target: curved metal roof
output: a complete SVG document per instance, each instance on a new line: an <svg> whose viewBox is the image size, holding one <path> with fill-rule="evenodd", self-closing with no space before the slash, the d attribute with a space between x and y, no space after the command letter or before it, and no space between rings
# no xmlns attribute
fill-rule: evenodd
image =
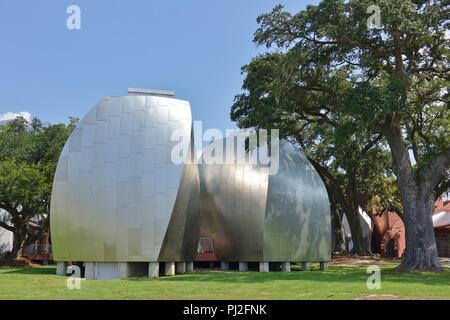
<svg viewBox="0 0 450 320"><path fill-rule="evenodd" d="M186 137L191 136L192 147L192 120L189 102L167 97L133 95L122 97L108 97L103 99L83 118L66 143L57 166L52 196L51 211L51 226L54 255L56 261L186 261L192 260L198 235L198 200L199 186L197 165L190 159L192 154L185 155L185 163L175 164L170 159L171 148L178 142L170 140L171 133L177 130ZM187 233L184 228L192 228Z"/></svg>
<svg viewBox="0 0 450 320"><path fill-rule="evenodd" d="M202 215L201 236L213 238L215 251L220 261L328 261L331 257L331 226L328 196L325 187L318 174L300 150L288 141L281 141L279 149L279 171L271 176L266 165L256 164L238 164L233 160L220 164L200 163L200 168ZM212 142L203 153L214 153L214 149L227 144L226 139Z"/></svg>

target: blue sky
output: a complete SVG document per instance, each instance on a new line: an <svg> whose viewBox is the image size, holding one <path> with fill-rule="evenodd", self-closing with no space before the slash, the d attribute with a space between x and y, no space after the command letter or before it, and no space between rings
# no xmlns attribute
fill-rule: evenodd
<svg viewBox="0 0 450 320"><path fill-rule="evenodd" d="M217 128L221 130L236 127L229 119L229 111L235 94L239 93L242 83L240 68L260 51L252 42L252 36L257 27L256 18L259 14L270 11L278 2L284 4L288 10L297 11L318 1L281 0L277 1L263 0L96 0L42 0L38 1L0 0L0 116L10 112L27 112L49 122L67 122L68 116L81 117L105 95L125 95L128 87L167 89L174 90L178 98L190 100L194 120L203 120L203 128ZM81 30L67 30L66 25L66 7L76 3L81 9Z"/></svg>

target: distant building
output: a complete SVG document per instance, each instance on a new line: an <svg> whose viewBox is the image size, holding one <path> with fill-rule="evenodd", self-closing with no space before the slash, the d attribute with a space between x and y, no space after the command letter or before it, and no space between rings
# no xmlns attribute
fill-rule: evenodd
<svg viewBox="0 0 450 320"><path fill-rule="evenodd" d="M372 239L372 251L386 257L402 257L406 248L405 231L405 227L403 222L396 212L384 212L381 216L371 215L371 218L374 223L374 227ZM440 198L435 202L433 216L433 223L438 255L440 257L450 257L450 201L444 200Z"/></svg>
<svg viewBox="0 0 450 320"><path fill-rule="evenodd" d="M450 201L446 200L445 202L441 197L435 204L435 211L433 217L433 222L436 240L437 249L439 257L450 257Z"/></svg>
<svg viewBox="0 0 450 320"><path fill-rule="evenodd" d="M358 209L360 223L364 240L367 248L371 248L371 241L372 237L373 223L367 213L362 210L362 208ZM347 252L354 252L354 245L352 237L351 232L350 226L346 215L345 214L342 220L342 225L344 230L345 238L345 243Z"/></svg>
<svg viewBox="0 0 450 320"><path fill-rule="evenodd" d="M371 248L373 253L378 253L382 256L387 257L401 258L405 249L405 229L404 224L400 217L394 212L385 212L380 215L371 215L374 227L372 237L372 244Z"/></svg>
<svg viewBox="0 0 450 320"><path fill-rule="evenodd" d="M53 260L52 253L52 248L50 242L50 236L49 232L43 232L34 242L27 245L22 252L22 256L34 262L41 263L47 263ZM41 231L43 226L44 220L38 217L34 217L28 224L28 229L31 236L35 236Z"/></svg>
<svg viewBox="0 0 450 320"><path fill-rule="evenodd" d="M52 260L51 247L49 240L49 234L50 233L46 232L33 243L29 245L23 249L22 256L32 261L37 262L48 262ZM11 251L13 246L14 234L10 231L0 227L0 254L6 253ZM37 234L41 228L42 224L38 218L35 218L28 222L28 229L31 235L37 235ZM5 218L9 214L5 211L0 209L0 220Z"/></svg>

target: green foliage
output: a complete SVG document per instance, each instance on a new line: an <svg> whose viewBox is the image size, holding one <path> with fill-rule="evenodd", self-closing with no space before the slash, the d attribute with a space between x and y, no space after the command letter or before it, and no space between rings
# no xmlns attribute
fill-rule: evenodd
<svg viewBox="0 0 450 320"><path fill-rule="evenodd" d="M369 200L360 196L370 187L372 180L368 178L393 174L380 166L391 159L382 148L384 144L345 111L345 94L337 95L331 94L337 91L344 93L351 89L342 71L329 75L311 70L302 70L297 66L291 70L290 69L297 52L269 53L257 57L241 69L246 75L243 86L245 92L237 96L231 111L231 118L237 122L239 127L278 128L282 137L296 140L309 158L325 168L334 178L331 188L340 188L347 199L347 206L351 206L357 196L358 204L365 207ZM350 179L354 179L353 183L357 184L357 194L352 194L349 189ZM384 153L385 161L381 162L376 158L379 153ZM375 155L365 156L371 149Z"/></svg>
<svg viewBox="0 0 450 320"><path fill-rule="evenodd" d="M55 168L61 151L75 123L71 123L67 126L63 124L44 126L38 119L34 119L30 124L20 117L0 127L0 203L4 207L17 208L20 204L24 211L28 211L32 214L47 213Z"/></svg>
<svg viewBox="0 0 450 320"><path fill-rule="evenodd" d="M405 140L409 149L414 151L419 167L427 166L434 157L449 146L450 119L448 98L450 43L446 34L449 24L449 7L442 1L350 0L324 0L316 6L312 6L294 15L284 11L281 5L276 6L272 12L262 15L257 19L260 26L255 34L255 43L276 49L277 55L285 55L288 66L278 67L278 72L283 72L284 85L301 92L296 100L308 112L311 107L320 113L325 106L333 112L348 116L355 124L354 131L365 127L367 132L382 132L395 121L404 128ZM382 27L370 29L367 25L367 8L374 3L380 7ZM315 99L311 106L308 98ZM314 88L320 92L312 92Z"/></svg>
<svg viewBox="0 0 450 320"><path fill-rule="evenodd" d="M0 227L10 228L15 234L15 239L21 239L22 242L27 240L28 235L27 223L34 217L48 218L54 173L62 149L67 139L77 122L77 118L71 118L69 125L60 124L44 126L40 120L35 117L30 124L23 118L19 117L0 127L0 208L9 213L0 223ZM23 243L15 243L15 249L20 250L17 246Z"/></svg>
<svg viewBox="0 0 450 320"><path fill-rule="evenodd" d="M282 136L297 139L308 155L329 169L335 177L345 177L351 167L358 167L356 175L361 178L358 183L363 189L372 190L366 184L378 185L379 189L377 193L386 195L392 184L392 172L377 165L381 156L383 166L391 162L383 136L392 126L400 128L403 142L415 157L414 169L418 171L431 165L436 156L448 149L450 144L449 81L449 39L445 35L449 25L449 9L443 1L349 0L323 0L317 5L311 5L294 15L285 11L280 4L271 11L258 17L259 27L255 34L254 42L271 49L268 53L258 56L242 69L246 76L243 86L244 93L237 96L231 112L231 117L241 127L280 128ZM366 13L368 7L375 4L380 7L382 26L378 28L368 28L367 23L370 14ZM365 156L371 148L380 156ZM397 196L397 190L392 190L390 198ZM347 178L341 181L342 186L348 184ZM387 190L381 191L382 180ZM367 181L366 176L372 177L374 181Z"/></svg>
<svg viewBox="0 0 450 320"><path fill-rule="evenodd" d="M449 109L450 37L448 37L450 8L444 0L423 1L397 0L323 0L317 5L311 5L296 14L289 13L280 5L257 19L259 26L254 37L254 43L268 47L268 52L253 59L243 70L246 76L241 94L237 96L230 115L240 127L279 128L281 136L297 140L323 179L332 203L332 212L344 211L348 217L355 216L358 205L362 207L394 210L403 215L408 229L405 265L409 268L438 268L434 239L428 237L424 243L424 234L432 232L432 224L426 218L421 226L416 223L418 219L432 215L432 200L450 188L450 114ZM369 7L379 5L381 24L371 28ZM358 224L349 218L353 239L358 237ZM430 253L425 259L423 249Z"/></svg>
<svg viewBox="0 0 450 320"><path fill-rule="evenodd" d="M6 205L5 210L9 206L16 209L20 204L22 207L21 216L28 215L28 219L35 215L47 213L49 195L51 191L51 183L46 176L46 168L42 165L22 163L17 163L11 160L0 161L0 198L2 203Z"/></svg>

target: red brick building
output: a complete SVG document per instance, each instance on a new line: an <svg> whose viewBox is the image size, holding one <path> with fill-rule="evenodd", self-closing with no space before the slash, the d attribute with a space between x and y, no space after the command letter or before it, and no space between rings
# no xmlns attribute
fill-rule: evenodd
<svg viewBox="0 0 450 320"><path fill-rule="evenodd" d="M450 201L444 201L440 198L435 205L436 208L433 217L433 222L435 227L434 232L435 230L436 243L439 256L444 257L450 257Z"/></svg>
<svg viewBox="0 0 450 320"><path fill-rule="evenodd" d="M406 247L405 240L405 228L403 222L395 212L389 212L381 215L382 216L370 215L373 222L372 241L372 252L377 253L383 256L394 257L401 258ZM444 201L442 198L435 202L435 209L433 215L434 230L435 234L438 253L439 257L450 257L450 201Z"/></svg>

